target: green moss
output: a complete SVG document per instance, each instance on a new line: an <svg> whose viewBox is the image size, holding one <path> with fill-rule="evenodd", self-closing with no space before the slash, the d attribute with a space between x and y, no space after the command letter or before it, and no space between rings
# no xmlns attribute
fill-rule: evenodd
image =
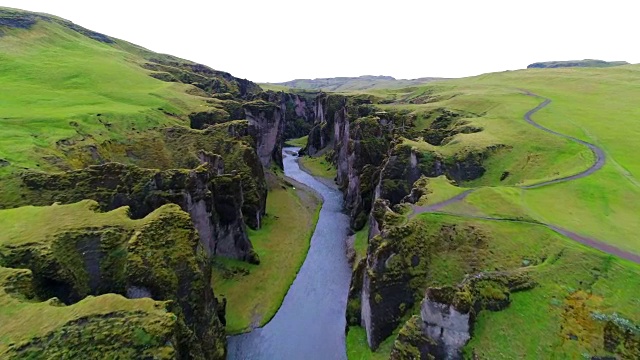
<svg viewBox="0 0 640 360"><path fill-rule="evenodd" d="M224 354L224 330L218 318L217 307L210 285L210 265L189 216L176 205L165 205L140 221L128 219L126 208L107 213L95 213L96 202L85 201L80 203L39 208L28 207L2 211L19 231L30 219L27 214L39 213L44 218L55 218L59 220L45 228L32 229L25 240L24 232L9 231L0 238L0 266L29 269L33 275L33 290L38 299L56 296L73 307L86 296L113 293L125 294L132 289L137 289L156 299L171 300L167 305L172 313L171 321L158 323L145 313L112 314L103 319L91 317L86 320L77 317L77 323L55 323L49 329L54 332L14 350L20 354L45 358L65 353L78 354L91 344L85 333L90 334L100 327L105 329L97 342L106 354L121 354L120 356L146 356L152 353L165 354L169 338L174 339L170 348L181 354L188 352L196 357L222 358ZM0 303L0 313L5 314L8 326L16 327L17 318L12 317L11 307L24 305ZM22 291L27 288L22 281L13 291ZM118 331L112 331L125 321L129 324ZM121 336L125 336L121 350L117 345ZM24 340L19 330L11 335ZM79 335L67 338L67 334L75 332ZM48 346L52 340L57 346Z"/></svg>
<svg viewBox="0 0 640 360"><path fill-rule="evenodd" d="M347 355L349 360L388 360L393 345L394 337L392 336L381 344L376 351L372 351L368 346L366 332L361 326L349 326L346 337Z"/></svg>
<svg viewBox="0 0 640 360"><path fill-rule="evenodd" d="M297 186L293 189L278 180L269 194L267 205L267 212L261 229L249 231L249 237L261 261L259 266L228 259L215 258L212 281L217 294L227 297L227 331L231 334L247 331L253 326L263 326L275 315L306 256L312 234L319 215L320 205L315 196ZM297 221L290 221L293 217Z"/></svg>
<svg viewBox="0 0 640 360"><path fill-rule="evenodd" d="M414 315L403 325L399 332L397 339L394 341L390 359L396 360L413 359L422 359L424 350L436 345L434 341L426 335L424 334L421 316Z"/></svg>

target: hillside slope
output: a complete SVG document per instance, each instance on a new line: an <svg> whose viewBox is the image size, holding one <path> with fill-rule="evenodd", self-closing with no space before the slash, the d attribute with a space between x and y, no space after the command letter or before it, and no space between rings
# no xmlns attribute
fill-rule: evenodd
<svg viewBox="0 0 640 360"><path fill-rule="evenodd" d="M632 99L639 97L640 67L630 65L603 69L585 68L537 69L496 73L402 89L377 89L328 96L325 115L308 136L307 153L330 159L337 170L336 180L343 190L354 229L368 233L368 244L356 244L358 262L354 267L347 318L349 324L348 345L350 358L470 358L493 359L612 356L632 360L640 354L637 305L639 293L640 264L615 256L624 252L629 260L638 259L640 248L637 238L640 196L634 135L638 130L638 112ZM557 134L567 135L603 149L605 162L579 178L572 177L593 167L597 156L586 144ZM553 132L545 132L524 120L535 109L532 120ZM363 241L358 231L355 242Z"/></svg>
<svg viewBox="0 0 640 360"><path fill-rule="evenodd" d="M257 85L182 59L154 53L126 42L82 29L72 23L49 16L2 9L0 13L0 23L3 35L0 42L0 78L5 89L0 96L3 132L0 138L0 158L3 164L0 175L20 169L37 167L46 170L58 170L62 168L78 168L86 164L70 155L77 148L110 140L120 140L156 127L188 124L188 115L194 112L215 111L220 118L241 119L244 115L229 111L238 104L218 98L243 99L261 91ZM49 131L37 132L44 127Z"/></svg>
<svg viewBox="0 0 640 360"><path fill-rule="evenodd" d="M281 149L285 131L300 132L306 121L287 113L296 126L285 128L286 104L300 100L297 96L264 92L257 84L193 62L153 52L127 42L88 30L54 16L0 7L0 161L0 357L42 359L68 357L223 359L226 353L225 300L215 298L212 286L212 260L222 256L267 273L273 269L258 268L261 252L271 265L273 256L263 251L271 246L266 228L255 251L250 238L260 229L267 210L267 173L282 166ZM279 304L298 268L301 255L294 257L264 302L270 311ZM306 237L306 223L293 227L299 239ZM302 207L312 223L315 206ZM303 254L306 246L302 240L295 250Z"/></svg>
<svg viewBox="0 0 640 360"><path fill-rule="evenodd" d="M550 68L573 67L611 67L616 66L629 65L629 63L625 61L607 61L591 59L587 59L583 60L557 61L540 62L534 63L527 66L528 69L535 68Z"/></svg>
<svg viewBox="0 0 640 360"><path fill-rule="evenodd" d="M344 92L361 90L384 89L392 89L424 84L432 81L443 80L443 78L429 77L408 80L404 79L396 79L390 76L368 76L352 77L320 78L314 79L298 79L281 83L267 84L263 84L267 88L274 85L280 87L294 89L336 92Z"/></svg>

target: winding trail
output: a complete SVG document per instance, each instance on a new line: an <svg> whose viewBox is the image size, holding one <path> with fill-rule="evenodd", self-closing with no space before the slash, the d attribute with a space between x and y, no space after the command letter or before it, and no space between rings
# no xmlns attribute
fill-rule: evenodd
<svg viewBox="0 0 640 360"><path fill-rule="evenodd" d="M640 264L640 255L629 252L595 239L581 235L563 228L547 223L515 219L466 215L463 215L441 211L446 206L462 201L469 195L480 188L474 188L465 191L447 200L434 204L426 206L413 206L413 212L409 216L410 219L421 213L438 213L475 219L533 224L544 226L577 242L615 256ZM535 122L531 117L533 115L550 104L551 100L547 98L534 94L528 91L524 91L525 96L526 95L543 99L542 103L527 112L523 117L526 122L535 127L541 130L554 135L565 138L588 147L592 151L595 156L595 162L587 169L577 174L562 177L544 181L530 185L516 186L521 189L533 189L545 186L574 180L586 177L594 173L603 167L606 161L606 157L604 152L600 147L568 135L563 134L547 128Z"/></svg>

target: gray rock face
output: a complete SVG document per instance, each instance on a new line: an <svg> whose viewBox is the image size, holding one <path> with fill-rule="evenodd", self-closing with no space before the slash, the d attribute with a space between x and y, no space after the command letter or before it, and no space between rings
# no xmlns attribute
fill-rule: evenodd
<svg viewBox="0 0 640 360"><path fill-rule="evenodd" d="M286 110L285 115L285 122L284 139L293 139L308 135L313 127L316 119L316 100L317 94L312 93L292 94L285 93L282 97L282 101L285 105Z"/></svg>
<svg viewBox="0 0 640 360"><path fill-rule="evenodd" d="M23 179L25 186L38 193L42 205L58 202L63 203L71 203L86 199L92 199L98 202L103 210L107 211L129 205L132 218L142 218L164 205L170 203L177 204L190 215L204 249L208 256L218 255L255 263L259 262L248 237L242 212L243 194L240 177L232 174L220 175L224 170L221 157L212 154L200 153L199 157L204 161L202 166L191 170L172 170L160 171L113 163L90 167L86 169L64 173L51 174L29 173Z"/></svg>
<svg viewBox="0 0 640 360"><path fill-rule="evenodd" d="M367 273L365 271L363 277L361 300L361 326L366 330L367 338L368 345L372 348L376 348L375 342L372 338L372 329L373 327L371 315L370 296L370 279Z"/></svg>
<svg viewBox="0 0 640 360"><path fill-rule="evenodd" d="M136 286L128 286L126 289L126 297L130 299L147 298L153 298L152 294L150 290L144 287Z"/></svg>
<svg viewBox="0 0 640 360"><path fill-rule="evenodd" d="M381 249L375 256L369 256L366 261L366 266L363 272L363 278L361 296L361 326L366 330L368 344L371 349L377 349L381 342L389 336L400 323L403 309L410 308L414 302L412 293L407 284L409 279L404 274L391 274L387 271L397 256L391 248Z"/></svg>
<svg viewBox="0 0 640 360"><path fill-rule="evenodd" d="M256 150L261 162L264 167L268 167L273 162L282 168L282 147L285 122L284 117L285 110L283 101L278 104L262 101L249 103L244 105L246 118L249 122L250 131L254 136L256 143Z"/></svg>
<svg viewBox="0 0 640 360"><path fill-rule="evenodd" d="M470 339L470 314L465 314L456 310L453 305L439 303L428 298L428 295L423 301L421 305L421 318L425 325L425 335L437 342L437 352L438 358L450 360L462 359L462 349Z"/></svg>

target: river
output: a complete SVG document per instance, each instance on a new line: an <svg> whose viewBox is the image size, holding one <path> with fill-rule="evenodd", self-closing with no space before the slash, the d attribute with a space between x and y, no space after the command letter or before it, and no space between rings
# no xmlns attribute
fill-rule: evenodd
<svg viewBox="0 0 640 360"><path fill-rule="evenodd" d="M346 324L345 315L351 272L346 256L346 240L349 221L348 217L343 211L343 197L340 191L330 188L300 169L297 156L292 154L297 152L298 148L284 148L283 157L285 175L313 189L323 197L323 203L319 218L306 259L274 318L265 326L241 335L230 337L228 345L228 359L270 359L324 359L337 360L346 359L345 328Z"/></svg>

